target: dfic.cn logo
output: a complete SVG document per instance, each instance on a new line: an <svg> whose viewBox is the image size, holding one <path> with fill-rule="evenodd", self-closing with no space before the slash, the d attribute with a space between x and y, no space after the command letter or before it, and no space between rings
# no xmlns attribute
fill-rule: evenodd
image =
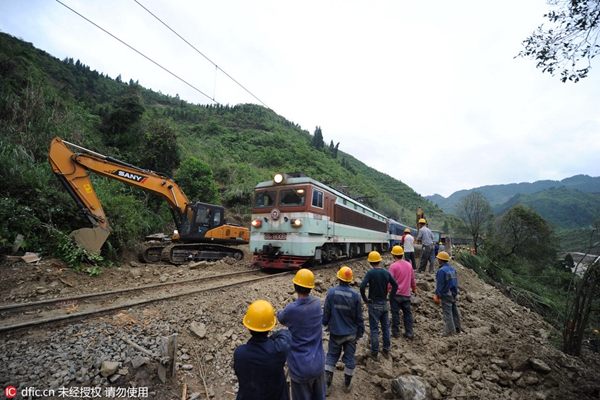
<svg viewBox="0 0 600 400"><path fill-rule="evenodd" d="M7 386L4 391L5 396L9 399L10 399L14 398L17 394L17 389L13 386Z"/></svg>

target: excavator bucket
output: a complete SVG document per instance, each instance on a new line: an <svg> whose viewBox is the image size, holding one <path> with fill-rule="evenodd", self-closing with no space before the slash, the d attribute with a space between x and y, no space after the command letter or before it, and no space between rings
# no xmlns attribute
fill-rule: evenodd
<svg viewBox="0 0 600 400"><path fill-rule="evenodd" d="M82 228L78 230L73 231L71 235L78 246L86 250L91 253L99 254L102 246L106 240L110 232L111 231L103 227L98 226L93 228Z"/></svg>

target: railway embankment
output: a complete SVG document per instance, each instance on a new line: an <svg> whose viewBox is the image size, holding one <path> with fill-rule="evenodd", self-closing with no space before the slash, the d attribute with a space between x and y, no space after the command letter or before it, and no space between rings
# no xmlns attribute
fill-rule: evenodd
<svg viewBox="0 0 600 400"><path fill-rule="evenodd" d="M119 307L107 313L78 320L52 323L0 333L0 362L5 367L0 374L0 385L14 387L22 398L84 398L84 392L91 398L137 398L160 399L182 398L183 390L191 398L235 399L237 383L232 366L234 348L248 340L250 334L240 321L248 305L256 299L267 299L279 310L295 298L289 273L238 284L230 282L208 290L136 305ZM443 327L441 310L433 301L434 275L417 275L419 295L413 304L415 339L394 338L390 357L374 361L365 356L366 341L358 341L357 366L352 397L366 399L400 398L396 390L408 382L423 385L430 397L437 399L597 399L600 392L600 359L586 347L583 357L577 358L563 354L555 345L555 332L539 315L513 302L497 290L478 279L474 272L455 263L459 276L459 308L462 315L464 332L446 339L438 336ZM1 266L1 305L37 301L144 286L166 284L160 291L175 294L180 288L177 282L199 278L252 271L247 262L230 260L193 267L126 263L93 276L69 269L54 260L41 259L37 264L6 263ZM174 376L163 383L158 377L162 338L177 335ZM335 267L316 270L316 286L312 294L324 300L327 289L336 283ZM346 262L355 272L354 288L358 286L369 266L363 259ZM329 399L349 399L342 391L343 368L340 362L340 372L334 375L334 387ZM159 286L151 290L141 290L129 295L131 300L155 296ZM75 313L83 304L61 304L67 312ZM33 390L53 390L54 396L28 395ZM109 304L114 299L104 298L101 304ZM329 345L326 333L323 346ZM34 308L22 313L36 313ZM384 262L392 262L386 254Z"/></svg>

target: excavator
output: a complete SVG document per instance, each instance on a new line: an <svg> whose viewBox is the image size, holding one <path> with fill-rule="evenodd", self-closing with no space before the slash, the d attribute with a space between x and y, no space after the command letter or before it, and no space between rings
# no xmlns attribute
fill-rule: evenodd
<svg viewBox="0 0 600 400"><path fill-rule="evenodd" d="M224 207L200 202L190 202L180 187L172 180L164 174L140 168L114 158L100 154L56 137L51 142L49 152L49 161L55 174L75 201L79 209L91 222L93 227L76 230L72 234L74 242L91 253L99 253L111 230L109 223L89 177L88 171L101 175L161 196L170 205L177 230L169 237L163 234L151 235L139 254L139 261L149 263L168 262L176 265L199 260L215 261L227 257L242 260L245 252L235 247L249 242L250 232L248 228L226 222L224 218Z"/></svg>

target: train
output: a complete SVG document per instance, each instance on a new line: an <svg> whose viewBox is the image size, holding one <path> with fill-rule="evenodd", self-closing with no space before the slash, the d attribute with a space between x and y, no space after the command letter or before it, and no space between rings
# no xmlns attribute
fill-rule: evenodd
<svg viewBox="0 0 600 400"><path fill-rule="evenodd" d="M387 217L353 198L321 182L315 180L300 172L276 174L272 180L258 183L254 192L249 248L253 255L250 264L263 269L295 269L314 266L336 260L349 259L365 255L372 251L386 252L400 242L405 229L409 228L412 234L416 235L417 230Z"/></svg>

